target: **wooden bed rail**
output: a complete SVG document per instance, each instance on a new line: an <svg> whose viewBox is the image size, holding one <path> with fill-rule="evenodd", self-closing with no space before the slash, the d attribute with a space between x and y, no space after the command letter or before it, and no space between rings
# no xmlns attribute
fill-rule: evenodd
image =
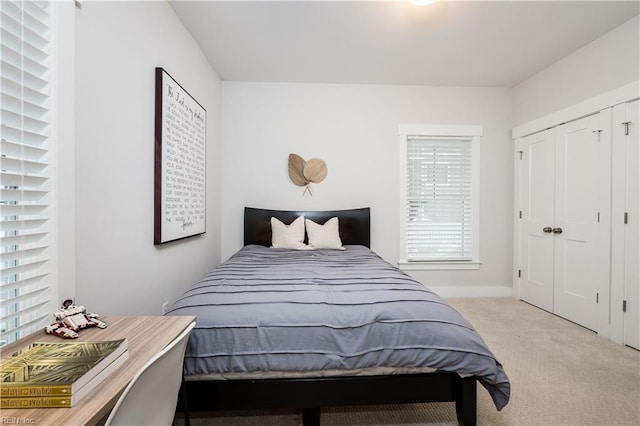
<svg viewBox="0 0 640 426"><path fill-rule="evenodd" d="M437 372L425 374L351 377L330 377L286 379L232 380L215 380L185 381L185 396L189 412L204 411L260 409L302 409L304 426L320 425L320 407L333 406L436 402L455 402L458 421L460 425L476 425L476 377L462 378L454 373ZM184 412L184 401L180 401L178 409Z"/></svg>

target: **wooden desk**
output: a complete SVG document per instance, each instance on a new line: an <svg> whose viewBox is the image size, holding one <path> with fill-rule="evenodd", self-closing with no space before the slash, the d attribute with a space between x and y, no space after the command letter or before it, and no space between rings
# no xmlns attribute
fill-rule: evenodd
<svg viewBox="0 0 640 426"><path fill-rule="evenodd" d="M106 329L91 328L80 331L78 339L71 339L67 341L97 341L127 338L128 344L129 358L118 371L111 374L95 389L84 397L72 407L66 408L3 409L0 415L0 424L13 424L41 426L52 425L94 425L105 419L132 378L149 360L182 332L196 318L192 316L147 316L135 317L106 317L100 318L109 325ZM32 342L53 341L63 341L60 337L45 334L43 330L28 336L18 341L0 348L1 356L7 356Z"/></svg>

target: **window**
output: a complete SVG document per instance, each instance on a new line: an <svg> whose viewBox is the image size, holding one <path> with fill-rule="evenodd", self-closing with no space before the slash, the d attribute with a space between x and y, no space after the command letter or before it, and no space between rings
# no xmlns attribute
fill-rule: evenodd
<svg viewBox="0 0 640 426"><path fill-rule="evenodd" d="M1 50L0 67L1 120L0 139L1 144L0 225L1 274L0 289L0 346L18 339L23 335L42 328L51 315L48 290L50 278L51 169L50 110L50 3L43 1L1 0L0 5Z"/></svg>
<svg viewBox="0 0 640 426"><path fill-rule="evenodd" d="M482 132L481 126L400 125L401 149L401 191L402 197L400 266L404 269L478 269L478 183L479 143Z"/></svg>

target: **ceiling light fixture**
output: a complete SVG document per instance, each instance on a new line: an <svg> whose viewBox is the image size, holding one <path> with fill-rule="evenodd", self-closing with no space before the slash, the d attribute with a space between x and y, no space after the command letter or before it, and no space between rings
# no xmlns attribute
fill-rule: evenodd
<svg viewBox="0 0 640 426"><path fill-rule="evenodd" d="M410 0L411 3L417 6L423 6L435 3L436 0Z"/></svg>

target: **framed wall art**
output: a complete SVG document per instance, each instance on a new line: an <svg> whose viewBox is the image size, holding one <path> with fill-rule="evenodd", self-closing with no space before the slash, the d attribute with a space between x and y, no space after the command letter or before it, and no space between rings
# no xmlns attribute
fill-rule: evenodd
<svg viewBox="0 0 640 426"><path fill-rule="evenodd" d="M155 71L155 161L154 184L154 244L160 244L205 233L206 211L206 110L179 84L162 68L157 67Z"/></svg>

